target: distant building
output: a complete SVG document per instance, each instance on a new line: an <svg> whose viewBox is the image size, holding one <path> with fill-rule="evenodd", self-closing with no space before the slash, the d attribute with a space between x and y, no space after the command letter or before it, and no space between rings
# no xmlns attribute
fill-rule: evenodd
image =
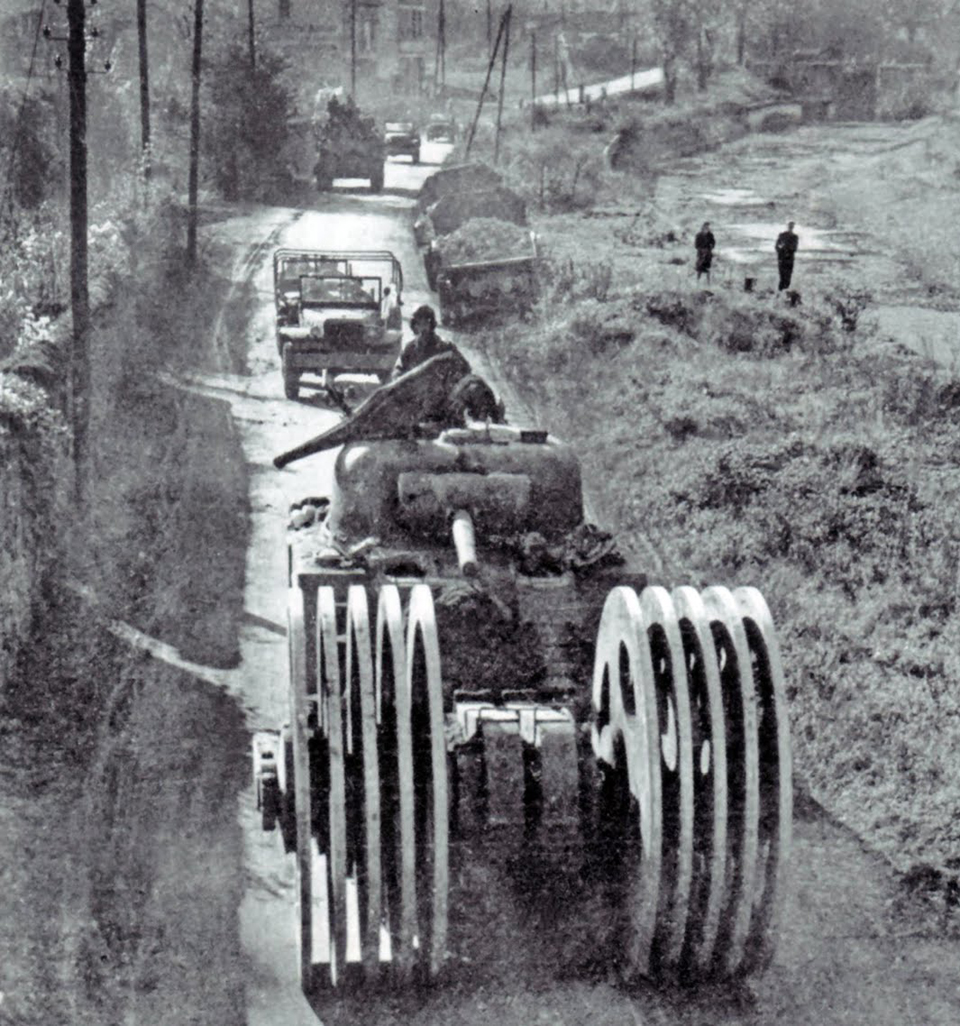
<svg viewBox="0 0 960 1026"><path fill-rule="evenodd" d="M402 94L415 94L423 88L429 45L426 32L426 7L419 0L278 0L277 21L265 25L270 37L291 56L300 49L309 49L312 57L311 67L317 68L324 86L349 85L351 53L356 52L358 91L373 83Z"/></svg>
<svg viewBox="0 0 960 1026"><path fill-rule="evenodd" d="M368 82L375 80L402 93L413 94L422 90L426 71L427 43L425 5L417 0L344 0L342 6L343 48L348 57L351 51L352 18L356 17L356 45L358 77Z"/></svg>

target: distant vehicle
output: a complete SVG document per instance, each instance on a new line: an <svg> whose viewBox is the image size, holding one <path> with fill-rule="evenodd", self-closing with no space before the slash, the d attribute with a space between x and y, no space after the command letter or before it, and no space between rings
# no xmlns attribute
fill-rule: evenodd
<svg viewBox="0 0 960 1026"><path fill-rule="evenodd" d="M374 374L382 381L387 380L399 353L401 336L402 269L390 251L324 251L280 249L274 253L274 279L278 349L281 356L285 397L298 399L302 374L319 375L323 389L340 373Z"/></svg>
<svg viewBox="0 0 960 1026"><path fill-rule="evenodd" d="M433 272L440 303L442 324L450 326L509 313L515 315L528 312L537 298L540 264L536 233L530 232L530 249L526 255L453 263L439 258Z"/></svg>
<svg viewBox="0 0 960 1026"><path fill-rule="evenodd" d="M456 121L451 117L441 113L431 115L425 130L425 134L427 142L443 142L452 143L456 141L457 135L457 128Z"/></svg>
<svg viewBox="0 0 960 1026"><path fill-rule="evenodd" d="M371 117L363 115L350 98L344 101L332 96L328 103L326 119L317 126L317 158L314 170L317 189L322 192L331 189L335 178L369 178L371 192L381 192L384 184L385 141Z"/></svg>
<svg viewBox="0 0 960 1026"><path fill-rule="evenodd" d="M412 122L405 121L401 122L389 122L385 123L384 140L387 157L402 155L409 155L414 163L419 163L421 142L419 128Z"/></svg>
<svg viewBox="0 0 960 1026"><path fill-rule="evenodd" d="M503 182L501 175L488 165L474 162L443 167L427 178L418 194L415 207L414 235L418 246L427 246L434 235L428 212L439 200L451 195L465 195L478 191L484 191L501 186Z"/></svg>

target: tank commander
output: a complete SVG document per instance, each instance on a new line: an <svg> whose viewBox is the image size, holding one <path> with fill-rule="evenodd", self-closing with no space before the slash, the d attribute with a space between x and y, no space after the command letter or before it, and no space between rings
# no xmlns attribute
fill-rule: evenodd
<svg viewBox="0 0 960 1026"><path fill-rule="evenodd" d="M453 343L443 340L436 332L437 321L433 309L427 305L422 305L416 309L411 318L410 325L416 337L405 344L392 371L391 381L441 353L455 353L458 376L462 377L471 373L470 365Z"/></svg>
<svg viewBox="0 0 960 1026"><path fill-rule="evenodd" d="M418 388L417 400L413 400L412 391L409 398L419 405L422 418L451 425L463 424L465 419L486 420L496 423L504 423L504 409L487 383L480 377L472 373L471 366L455 344L442 339L436 332L436 316L431 306L423 305L413 313L410 323L416 337L405 344L392 372L390 381L394 381L440 355L448 355L442 366L429 371L432 386Z"/></svg>

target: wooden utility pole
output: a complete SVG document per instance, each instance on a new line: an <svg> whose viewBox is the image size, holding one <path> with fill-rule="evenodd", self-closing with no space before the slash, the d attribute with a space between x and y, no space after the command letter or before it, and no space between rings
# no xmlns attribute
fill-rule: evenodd
<svg viewBox="0 0 960 1026"><path fill-rule="evenodd" d="M148 53L146 22L146 0L137 0L137 24L139 55L139 73L142 167L144 178L149 180L151 172L150 143L150 107Z"/></svg>
<svg viewBox="0 0 960 1026"><path fill-rule="evenodd" d="M356 100L356 75L357 53L357 40L356 36L357 22L357 0L350 0L350 36L351 64L350 79L351 83L350 94L352 99Z"/></svg>
<svg viewBox="0 0 960 1026"><path fill-rule="evenodd" d="M555 34L554 41L554 81L556 100L556 104L558 111L560 104L560 72L559 49L559 37Z"/></svg>
<svg viewBox="0 0 960 1026"><path fill-rule="evenodd" d="M198 181L200 136L200 94L202 54L203 0L194 0L194 44L193 48L190 152L188 196L187 259L188 266L195 266L197 259Z"/></svg>
<svg viewBox="0 0 960 1026"><path fill-rule="evenodd" d="M488 60L488 65L485 78L473 120L468 135L465 150L465 159L469 158L477 127L482 107L489 85L490 79L505 27L506 17L506 12L501 18L493 50Z"/></svg>
<svg viewBox="0 0 960 1026"><path fill-rule="evenodd" d="M565 98L568 109L572 106L572 104L568 82L567 73L567 66L565 61L561 61L560 65L562 86L564 91Z"/></svg>
<svg viewBox="0 0 960 1026"><path fill-rule="evenodd" d="M70 364L69 406L73 431L73 450L75 470L75 490L78 504L85 500L89 425L90 379L89 342L90 320L88 281L88 248L87 163L86 124L85 11L84 0L67 0L69 69L68 73L70 126L71 278L71 299L73 342Z"/></svg>
<svg viewBox="0 0 960 1026"><path fill-rule="evenodd" d="M255 34L254 0L248 0L248 37L249 57L251 70L256 70Z"/></svg>
<svg viewBox="0 0 960 1026"><path fill-rule="evenodd" d="M501 61L501 70L495 138L494 159L494 164L498 163L501 131L502 114L504 99L505 79L509 45L512 5L508 5L503 17L502 26L505 22L504 37L504 46Z"/></svg>
<svg viewBox="0 0 960 1026"><path fill-rule="evenodd" d="M531 131L535 131L537 119L536 114L536 74L537 70L536 63L537 54L536 49L536 33L532 30L531 35L530 66L531 78Z"/></svg>
<svg viewBox="0 0 960 1026"><path fill-rule="evenodd" d="M743 66L745 62L746 28L747 6L746 0L739 5L737 12L736 25L736 59L738 66Z"/></svg>
<svg viewBox="0 0 960 1026"><path fill-rule="evenodd" d="M446 44L445 33L445 9L444 0L439 0L439 5L437 27L437 46L434 73L434 94L436 95L439 89L445 88L445 48Z"/></svg>

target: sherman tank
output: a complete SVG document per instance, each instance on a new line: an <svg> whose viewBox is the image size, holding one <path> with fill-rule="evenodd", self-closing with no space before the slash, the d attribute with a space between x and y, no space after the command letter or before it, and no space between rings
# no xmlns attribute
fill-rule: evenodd
<svg viewBox="0 0 960 1026"><path fill-rule="evenodd" d="M790 743L780 652L768 608L755 588L664 588L624 559L611 536L585 521L578 454L546 431L509 425L483 382L464 377L457 356L445 353L377 391L336 427L276 459L277 467L339 445L331 495L307 497L293 507L289 529L289 723L254 737L254 772L264 829L277 831L298 865L301 980L307 994L376 983L399 987L441 979L456 948L465 864L487 857L527 893L563 874L573 930L580 900L607 923L620 978L692 982L737 979L764 971L773 954L790 848L792 791ZM496 915L516 914L509 902Z"/></svg>

